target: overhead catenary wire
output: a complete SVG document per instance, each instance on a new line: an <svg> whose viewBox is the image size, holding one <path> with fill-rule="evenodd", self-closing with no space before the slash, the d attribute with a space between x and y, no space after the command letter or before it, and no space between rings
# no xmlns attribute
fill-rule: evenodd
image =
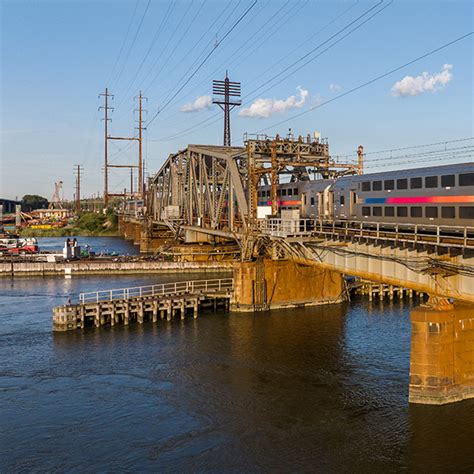
<svg viewBox="0 0 474 474"><path fill-rule="evenodd" d="M132 41L132 42L129 47L125 56L125 58L122 64L122 66L113 84L116 85L120 79L125 67L131 52L134 46L142 26L144 20L149 8L151 1L152 0L148 0L146 7L143 13Z"/></svg>
<svg viewBox="0 0 474 474"><path fill-rule="evenodd" d="M130 82L126 90L122 95L122 99L116 107L117 110L126 99L130 90L135 82L141 70L150 54L158 39L162 31L163 27L168 19L174 6L174 3L170 3L157 29L156 30L148 49L143 58L134 76Z"/></svg>
<svg viewBox="0 0 474 474"><path fill-rule="evenodd" d="M311 58L289 74L275 84L267 88L264 92L274 87L301 68L313 61L365 24L393 3L393 0L388 3L358 24L356 23L366 16L383 3L383 0L380 1L380 2L366 10L360 15L321 43L305 54L271 78L267 80L262 84L248 93L250 97L241 105L247 105L254 100L255 96L251 96L261 89L264 85L268 84L285 72L305 59L309 57L313 53L346 30L351 26L356 25L344 35L333 42L316 56ZM193 129L203 125L203 121L189 128ZM218 121L216 113L216 120L207 124L206 127L207 127ZM181 134L178 133L173 135L171 139ZM167 137L162 141L168 141L171 137ZM208 122L209 118L204 121Z"/></svg>
<svg viewBox="0 0 474 474"><path fill-rule="evenodd" d="M214 52L219 46L232 32L248 14L257 3L257 0L254 1L244 12L219 41L215 43L214 47L210 51L193 72L173 95L162 107L158 109L152 117L147 123L147 128L156 118L174 99L181 91L191 80L204 65Z"/></svg>
<svg viewBox="0 0 474 474"><path fill-rule="evenodd" d="M312 111L322 107L331 103L370 85L388 76L436 53L471 36L474 34L472 31L456 38L405 63L377 76L374 78L367 81L340 94L335 97L307 109L286 119L282 120L260 130L256 133L262 133L268 130L270 130L283 124L307 114Z"/></svg>
<svg viewBox="0 0 474 474"><path fill-rule="evenodd" d="M448 140L437 142L425 144L411 146L401 147L396 147L388 149L365 152L364 153L365 156L368 155L388 153L426 147L442 145L467 141L474 140L474 137L468 137L464 138L456 139L452 140ZM354 152L350 154L336 155L340 158L345 158L354 156L358 152L355 149Z"/></svg>
<svg viewBox="0 0 474 474"><path fill-rule="evenodd" d="M110 75L108 81L107 79L107 84L109 84L114 74L120 58L122 54L124 48L132 25L136 14L139 3L139 0L136 0L135 7L129 23L125 34L118 54L115 61Z"/></svg>

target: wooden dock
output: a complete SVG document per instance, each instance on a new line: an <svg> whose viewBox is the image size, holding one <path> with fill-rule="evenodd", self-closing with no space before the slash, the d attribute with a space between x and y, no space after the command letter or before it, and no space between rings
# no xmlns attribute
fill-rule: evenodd
<svg viewBox="0 0 474 474"><path fill-rule="evenodd" d="M82 329L88 326L100 327L107 325L113 326L117 324L127 325L132 322L141 324L147 320L155 322L159 319L165 319L169 321L178 316L183 320L188 314L197 319L200 308L228 308L230 299L234 288L234 280L230 278L219 279L186 281L138 287L107 290L85 293L80 293L78 304L70 304L53 308L53 331L65 331Z"/></svg>

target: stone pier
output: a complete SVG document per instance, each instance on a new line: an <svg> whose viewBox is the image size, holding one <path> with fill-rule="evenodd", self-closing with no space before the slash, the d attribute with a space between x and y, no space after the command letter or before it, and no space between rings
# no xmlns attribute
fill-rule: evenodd
<svg viewBox="0 0 474 474"><path fill-rule="evenodd" d="M263 259L255 262L239 262L234 264L234 293L231 299L231 310L241 312L277 309L281 308L310 306L340 303L346 299L346 294L343 277L340 273L311 266L302 265L289 260L279 260Z"/></svg>
<svg viewBox="0 0 474 474"><path fill-rule="evenodd" d="M440 405L474 397L474 305L457 304L443 308L420 306L411 311L411 347L409 401L415 403Z"/></svg>

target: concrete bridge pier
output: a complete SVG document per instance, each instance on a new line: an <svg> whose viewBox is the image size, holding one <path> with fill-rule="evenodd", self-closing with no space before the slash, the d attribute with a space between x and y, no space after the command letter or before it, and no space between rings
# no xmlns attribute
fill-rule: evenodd
<svg viewBox="0 0 474 474"><path fill-rule="evenodd" d="M450 305L442 302L439 304L419 306L411 311L411 349L409 395L409 402L413 403L441 405L474 397L474 305L460 304Z"/></svg>
<svg viewBox="0 0 474 474"><path fill-rule="evenodd" d="M320 305L325 304L336 304L346 300L346 294L342 274L338 272L297 263L292 260L281 260L261 259L257 261L239 262L234 265L234 291L230 304L230 311L245 312Z"/></svg>

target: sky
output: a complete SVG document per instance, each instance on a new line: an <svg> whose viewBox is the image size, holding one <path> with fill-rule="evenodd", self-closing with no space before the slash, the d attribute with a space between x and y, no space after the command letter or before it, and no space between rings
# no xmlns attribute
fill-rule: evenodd
<svg viewBox="0 0 474 474"><path fill-rule="evenodd" d="M320 1L312 0L195 0L171 2L167 0L0 0L0 101L0 197L13 199L34 193L50 198L56 181L63 181L64 198L72 198L74 191L74 165L83 166L82 196L98 195L103 189L103 110L99 110L106 86L113 95L109 131L111 135L136 136L136 96L140 90L148 98L144 147L147 174L153 175L169 155L191 144L223 144L223 116L212 102L212 79L224 80L227 69L230 80L242 83L242 105L232 112L232 145L242 146L244 133L287 134L290 127L295 135L317 132L328 139L332 156L354 154L361 143L367 152L474 137L473 72L474 35L468 37L357 90L352 89L473 31L473 2L469 0ZM108 141L111 164L137 163L137 142ZM129 170L115 170L110 175L110 192L121 192L130 185ZM387 154L387 163L373 171L409 166L427 166L431 163L396 164Z"/></svg>

